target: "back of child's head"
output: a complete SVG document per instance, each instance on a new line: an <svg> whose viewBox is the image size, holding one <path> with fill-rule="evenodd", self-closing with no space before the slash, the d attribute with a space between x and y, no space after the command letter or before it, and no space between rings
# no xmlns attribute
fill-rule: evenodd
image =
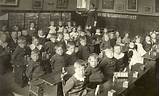
<svg viewBox="0 0 160 96"><path fill-rule="evenodd" d="M79 59L75 61L74 66L75 70L77 68L81 68L86 66L86 62L83 60Z"/></svg>

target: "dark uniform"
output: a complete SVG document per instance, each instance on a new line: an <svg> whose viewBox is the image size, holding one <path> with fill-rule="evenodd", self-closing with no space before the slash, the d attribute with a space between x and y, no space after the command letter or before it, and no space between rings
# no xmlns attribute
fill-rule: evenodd
<svg viewBox="0 0 160 96"><path fill-rule="evenodd" d="M18 46L17 47L13 53L12 58L12 62L14 66L15 80L15 82L21 86L22 88L26 82L24 81L26 81L25 72L27 61L26 56L28 55L29 57L30 53L30 49L28 47L24 48L22 48Z"/></svg>

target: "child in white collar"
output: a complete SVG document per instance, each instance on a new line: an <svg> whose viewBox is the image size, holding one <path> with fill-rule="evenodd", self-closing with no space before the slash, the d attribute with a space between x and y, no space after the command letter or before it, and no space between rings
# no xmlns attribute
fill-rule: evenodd
<svg viewBox="0 0 160 96"><path fill-rule="evenodd" d="M38 49L38 50L42 50L42 46L43 47L40 43L39 45L39 38L35 37L34 37L32 39L32 44L29 46L31 50Z"/></svg>
<svg viewBox="0 0 160 96"><path fill-rule="evenodd" d="M49 28L49 32L47 36L47 38L50 38L50 35L54 33L56 33L56 27L54 21L50 21L50 26L47 28Z"/></svg>

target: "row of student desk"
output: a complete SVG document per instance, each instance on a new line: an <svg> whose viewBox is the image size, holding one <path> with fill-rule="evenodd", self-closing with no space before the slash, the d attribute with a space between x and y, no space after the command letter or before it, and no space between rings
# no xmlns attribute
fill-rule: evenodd
<svg viewBox="0 0 160 96"><path fill-rule="evenodd" d="M146 62L145 69L146 70L138 70L138 77L136 78L133 77L133 73L131 70L129 73L128 78L127 82L128 80L128 88L123 88L122 86L122 82L114 82L114 83L111 89L115 90L116 92L115 91L114 96L126 96L127 92L134 87L135 83L151 70L155 67L156 61L155 62L156 58L151 57L148 53L144 55L144 57L148 62L147 64ZM46 87L46 90L44 87L44 94L47 94L47 96L58 96L58 94L57 94L59 90L57 89L58 85L56 85L60 82L62 82L61 77L61 71L57 71L53 72L49 74L43 76L39 79L43 82L43 85L47 85L45 86L50 87L50 91L52 92L46 92L49 91ZM108 92L106 92L98 94L98 96L107 96L108 94ZM73 69L71 68L66 69L69 71L73 71Z"/></svg>

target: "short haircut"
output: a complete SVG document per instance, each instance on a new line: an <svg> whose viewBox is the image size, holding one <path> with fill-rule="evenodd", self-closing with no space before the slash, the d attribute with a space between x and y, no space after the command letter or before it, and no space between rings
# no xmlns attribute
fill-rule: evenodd
<svg viewBox="0 0 160 96"><path fill-rule="evenodd" d="M63 45L61 43L57 43L55 47L55 49L59 48L60 46L63 50Z"/></svg>
<svg viewBox="0 0 160 96"><path fill-rule="evenodd" d="M94 59L98 59L98 55L99 54L93 53L89 55L88 59L89 61L91 57L96 58Z"/></svg>
<svg viewBox="0 0 160 96"><path fill-rule="evenodd" d="M69 41L67 44L67 48L69 48L71 46L76 46L74 42L73 41Z"/></svg>
<svg viewBox="0 0 160 96"><path fill-rule="evenodd" d="M74 64L74 68L81 67L85 67L87 63L88 62L83 61L85 60L77 59L79 60L76 60Z"/></svg>

